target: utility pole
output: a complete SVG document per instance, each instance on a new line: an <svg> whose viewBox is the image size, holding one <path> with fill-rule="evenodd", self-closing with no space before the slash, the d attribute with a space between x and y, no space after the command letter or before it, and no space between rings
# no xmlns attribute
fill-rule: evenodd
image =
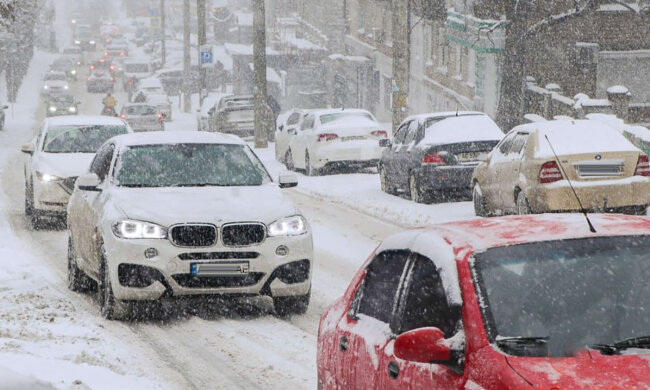
<svg viewBox="0 0 650 390"><path fill-rule="evenodd" d="M201 47L207 43L206 26L206 0L197 0L197 8L198 30L198 39L199 61L200 83L200 89L199 93L200 99L201 106L204 98L203 93L206 88L206 71L200 64L200 53Z"/></svg>
<svg viewBox="0 0 650 390"><path fill-rule="evenodd" d="M255 148L268 148L268 111L266 106L267 102L267 87L266 83L267 79L266 70L266 47L265 24L265 0L253 0L254 16L253 23L254 35L253 39L254 89L254 99L255 103L254 114L254 126Z"/></svg>
<svg viewBox="0 0 650 390"><path fill-rule="evenodd" d="M183 91L183 111L188 114L191 110L191 97L192 97L190 85L191 66L190 49L190 0L183 0L183 23L184 27L183 42L183 81L182 85Z"/></svg>
<svg viewBox="0 0 650 390"><path fill-rule="evenodd" d="M404 0L392 0L392 38L393 42L392 77L392 116L393 130L396 130L401 122L408 116L408 100L409 90L410 68L410 1Z"/></svg>
<svg viewBox="0 0 650 390"><path fill-rule="evenodd" d="M165 0L160 0L160 7L161 29L161 40L162 38L161 45L161 64L164 68L164 66L166 62L166 48L165 25Z"/></svg>

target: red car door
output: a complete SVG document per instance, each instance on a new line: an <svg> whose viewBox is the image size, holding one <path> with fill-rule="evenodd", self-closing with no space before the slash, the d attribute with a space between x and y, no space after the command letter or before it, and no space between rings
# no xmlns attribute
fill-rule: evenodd
<svg viewBox="0 0 650 390"><path fill-rule="evenodd" d="M380 389L443 389L447 390L462 389L466 381L463 371L464 335L462 327L462 317L460 305L453 305L448 302L447 294L435 264L432 260L424 256L414 253L406 268L406 275L402 290L399 295L394 318L391 328L395 330L397 335L420 328L433 327L440 329L452 348L456 357L449 365L420 363L399 359L394 354L394 340L390 340L384 348L378 373L380 379L378 383Z"/></svg>
<svg viewBox="0 0 650 390"><path fill-rule="evenodd" d="M366 389L377 388L379 384L377 374L380 367L382 351L391 338L390 324L395 306L398 289L410 252L402 250L392 250L379 253L366 267L364 279L360 284L352 299L349 311L341 320L338 325L338 349L344 357L339 362L338 372L346 389Z"/></svg>

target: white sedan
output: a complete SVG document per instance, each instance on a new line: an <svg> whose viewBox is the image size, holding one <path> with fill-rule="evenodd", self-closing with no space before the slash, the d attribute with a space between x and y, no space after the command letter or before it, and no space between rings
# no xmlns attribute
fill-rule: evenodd
<svg viewBox="0 0 650 390"><path fill-rule="evenodd" d="M69 90L69 86L67 81L67 77L66 73L62 72L54 71L49 71L44 77L43 82L43 86L41 92L42 96L47 96L64 93Z"/></svg>
<svg viewBox="0 0 650 390"><path fill-rule="evenodd" d="M262 295L272 297L276 313L281 315L305 313L310 300L313 249L310 225L290 199L283 194L281 188L297 186L294 174L281 175L277 183L273 182L260 160L244 142L234 136L202 132L158 132L131 134L113 138L100 148L87 174L78 179L68 207L69 249L69 288L77 292L97 282L102 315L109 319L128 317L137 301L150 302L169 297L219 295L234 296Z"/></svg>
<svg viewBox="0 0 650 390"><path fill-rule="evenodd" d="M47 216L65 216L68 201L74 187L74 182L79 175L86 172L95 153L104 142L114 136L132 132L128 125L121 119L102 116L62 116L45 119L37 137L29 143L22 146L22 152L29 155L24 167L25 179L25 213L30 219L35 228L40 227Z"/></svg>
<svg viewBox="0 0 650 390"><path fill-rule="evenodd" d="M276 160L282 163L286 163L286 159L289 148L289 143L292 137L296 135L298 130L307 114L308 110L301 109L293 109L279 115L276 120L275 141L275 154Z"/></svg>
<svg viewBox="0 0 650 390"><path fill-rule="evenodd" d="M308 175L316 175L325 168L340 166L371 167L376 166L383 150L379 146L379 140L388 137L388 132L379 124L371 113L365 110L357 109L328 109L310 111L303 120L295 135L291 135L289 141L289 149L286 154L285 163L288 169L304 169Z"/></svg>

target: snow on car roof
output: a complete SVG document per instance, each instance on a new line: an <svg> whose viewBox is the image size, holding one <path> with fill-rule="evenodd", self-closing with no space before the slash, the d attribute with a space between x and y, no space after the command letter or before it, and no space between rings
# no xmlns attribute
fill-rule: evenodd
<svg viewBox="0 0 650 390"><path fill-rule="evenodd" d="M414 120L416 120L420 123L422 123L428 119L434 118L447 117L457 116L478 115L486 115L485 113L472 111L450 111L446 112L441 112L420 114L408 116L403 122Z"/></svg>
<svg viewBox="0 0 650 390"><path fill-rule="evenodd" d="M72 116L64 116L54 117L46 119L48 126L75 125L100 125L104 126L113 125L120 125L124 126L125 122L120 118L105 116L82 116L74 115Z"/></svg>
<svg viewBox="0 0 650 390"><path fill-rule="evenodd" d="M218 133L213 133L197 131L159 131L155 132L146 132L121 135L114 138L121 146L152 145L169 144L195 143L202 144L226 144L245 145L244 141L233 135Z"/></svg>
<svg viewBox="0 0 650 390"><path fill-rule="evenodd" d="M360 113L369 114L374 117L369 111L363 109L359 109L337 108L331 108L329 109L314 109L309 112L313 113L316 116L329 114L346 112L347 113Z"/></svg>
<svg viewBox="0 0 650 390"><path fill-rule="evenodd" d="M472 220L446 223L425 228L436 231L457 250L469 245L473 246L474 252L480 252L489 248L533 242L549 241L604 236L645 235L650 233L650 218L643 216L638 216L598 213L588 215L597 233L591 233L583 215L578 213L570 214L549 214L512 216L489 218L481 218Z"/></svg>
<svg viewBox="0 0 650 390"><path fill-rule="evenodd" d="M610 126L594 120L553 120L544 122L539 122L518 126L512 130L533 132L537 134L537 146L535 153L535 158L544 158L553 157L553 152L546 137L551 141L554 151L559 155L565 155L604 152L619 152L640 151L622 135Z"/></svg>
<svg viewBox="0 0 650 390"><path fill-rule="evenodd" d="M455 112L452 117L447 117L437 121L432 124L425 129L425 136L419 145L432 145L449 144L463 142L488 141L499 141L504 137L504 133L500 129L489 116L482 114L460 115L456 117Z"/></svg>

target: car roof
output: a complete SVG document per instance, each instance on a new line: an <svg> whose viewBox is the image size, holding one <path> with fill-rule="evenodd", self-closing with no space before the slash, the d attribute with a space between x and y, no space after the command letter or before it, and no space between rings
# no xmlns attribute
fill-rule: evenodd
<svg viewBox="0 0 650 390"><path fill-rule="evenodd" d="M244 141L233 135L221 133L215 133L195 131L158 131L154 132L150 132L134 133L117 136L114 139L119 146L122 147L145 145L178 144L186 143L209 144L222 144L245 145Z"/></svg>
<svg viewBox="0 0 650 390"><path fill-rule="evenodd" d="M341 108L337 108L333 109L313 109L308 112L316 116L325 115L330 114L347 112L358 113L366 113L371 114L374 118L374 115L368 111L363 109L356 109Z"/></svg>
<svg viewBox="0 0 650 390"><path fill-rule="evenodd" d="M92 116L74 115L72 116L63 116L48 118L45 121L48 126L73 125L126 125L122 119L114 117L104 116Z"/></svg>
<svg viewBox="0 0 650 390"><path fill-rule="evenodd" d="M442 118L458 116L488 115L482 112L470 111L448 111L446 112L440 112L420 114L408 116L404 121L408 121L417 120L420 124L428 119L437 118Z"/></svg>
<svg viewBox="0 0 650 390"><path fill-rule="evenodd" d="M467 221L453 222L422 228L419 232L433 232L443 237L449 244L457 249L469 246L473 247L475 252L483 251L489 248L534 242L574 239L604 236L650 235L650 219L646 216L639 216L597 213L588 215L597 233L591 232L584 216L578 213L569 214L552 214L526 215L476 219Z"/></svg>

